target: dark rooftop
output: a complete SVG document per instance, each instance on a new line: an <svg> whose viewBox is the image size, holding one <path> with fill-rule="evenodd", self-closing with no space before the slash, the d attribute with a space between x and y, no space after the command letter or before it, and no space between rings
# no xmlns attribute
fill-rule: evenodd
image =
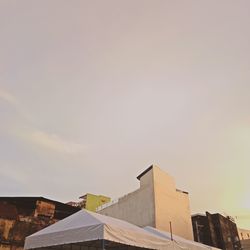
<svg viewBox="0 0 250 250"><path fill-rule="evenodd" d="M137 178L139 181L142 176L143 176L153 168L153 165L152 165L145 170L139 175L138 174Z"/></svg>
<svg viewBox="0 0 250 250"><path fill-rule="evenodd" d="M1 196L0 198L0 202L10 202L11 204L18 205L32 206L32 204L36 204L37 201L41 201L48 202L52 203L56 205L57 209L61 210L62 209L66 211L70 211L75 210L75 212L79 211L80 209L61 202L39 196L11 196L9 197L5 196Z"/></svg>

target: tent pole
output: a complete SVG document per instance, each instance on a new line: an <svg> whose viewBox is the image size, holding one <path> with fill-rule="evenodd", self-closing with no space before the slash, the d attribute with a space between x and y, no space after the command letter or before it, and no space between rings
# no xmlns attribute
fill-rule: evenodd
<svg viewBox="0 0 250 250"><path fill-rule="evenodd" d="M170 229L171 237L171 241L173 241L173 235L172 228L172 224L170 220L169 225L170 223Z"/></svg>
<svg viewBox="0 0 250 250"><path fill-rule="evenodd" d="M102 250L105 250L105 239L103 239L102 242Z"/></svg>

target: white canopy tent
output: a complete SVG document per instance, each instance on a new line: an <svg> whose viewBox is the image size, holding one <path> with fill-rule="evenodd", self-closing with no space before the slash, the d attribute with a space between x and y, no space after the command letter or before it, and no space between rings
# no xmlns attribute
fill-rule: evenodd
<svg viewBox="0 0 250 250"><path fill-rule="evenodd" d="M153 235L141 228L124 221L83 210L82 210L38 232L26 238L24 249L60 249L65 250L72 249L70 250L115 249L155 249L164 250L173 249L173 242L167 239Z"/></svg>
<svg viewBox="0 0 250 250"><path fill-rule="evenodd" d="M186 239L176 235L172 235L173 240L181 249L200 250L218 250L218 248L215 248L210 246ZM159 230L155 228L147 226L147 227L143 228L147 231L159 237L161 237L168 240L171 240L171 233Z"/></svg>
<svg viewBox="0 0 250 250"><path fill-rule="evenodd" d="M30 249L43 250L102 250L106 249L127 250L152 249L153 250L180 250L184 249L195 250L207 250L213 248L194 242L190 241L174 235L174 241L172 241L169 233L157 230L150 227L143 229L127 222L106 216L84 210L78 212L42 230L26 238L24 247L26 250Z"/></svg>

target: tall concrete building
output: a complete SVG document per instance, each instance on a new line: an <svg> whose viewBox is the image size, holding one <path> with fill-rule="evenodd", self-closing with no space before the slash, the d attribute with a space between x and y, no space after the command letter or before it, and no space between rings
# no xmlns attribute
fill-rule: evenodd
<svg viewBox="0 0 250 250"><path fill-rule="evenodd" d="M142 227L151 226L164 231L170 231L170 222L171 222L173 233L187 239L193 240L193 235L188 193L187 192L176 189L175 182L173 178L153 164L137 177L140 182L140 188L133 192L126 195L115 202L107 204L97 210L99 213L124 220Z"/></svg>

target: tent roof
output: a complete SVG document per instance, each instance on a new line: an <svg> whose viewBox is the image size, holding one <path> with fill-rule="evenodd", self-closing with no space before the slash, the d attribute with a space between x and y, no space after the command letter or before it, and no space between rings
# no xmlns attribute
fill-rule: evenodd
<svg viewBox="0 0 250 250"><path fill-rule="evenodd" d="M201 243L190 240L188 240L179 236L175 235L173 235L173 240L182 248L195 249L193 250L198 249L219 249L217 248L212 247ZM162 231L158 229L152 227L147 226L147 227L143 228L147 231L159 237L165 238L166 239L171 240L171 233L164 231Z"/></svg>
<svg viewBox="0 0 250 250"><path fill-rule="evenodd" d="M152 234L139 227L124 221L85 210L82 210L46 228L26 238L24 249L31 249L76 243L80 243L88 241L105 240L120 243L125 245L134 246L150 249L169 249L168 247L172 242Z"/></svg>

